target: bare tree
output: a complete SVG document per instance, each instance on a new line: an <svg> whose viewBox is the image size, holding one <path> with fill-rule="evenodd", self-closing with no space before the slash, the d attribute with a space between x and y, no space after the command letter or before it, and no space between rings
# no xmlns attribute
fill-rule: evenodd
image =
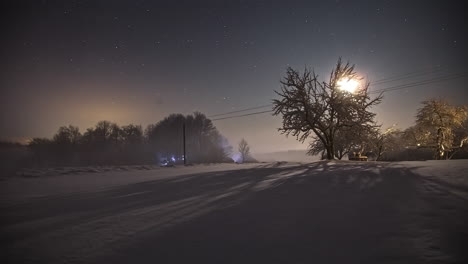
<svg viewBox="0 0 468 264"><path fill-rule="evenodd" d="M418 110L416 122L420 129L426 140L425 144L429 146L434 145L435 147L434 159L449 159L455 151L463 147L468 140L468 124L468 106L456 107L449 105L446 101L439 99L432 99L422 102L423 106Z"/></svg>
<svg viewBox="0 0 468 264"><path fill-rule="evenodd" d="M162 120L156 124L148 126L145 132L146 137L149 143L155 151L156 156L167 157L173 156L178 157L182 157L183 153L182 138L182 129L184 122L186 127L186 143L187 153L189 153L191 162L221 162L228 159L227 150L228 145L227 141L216 128L210 119L200 112L196 112L192 115L172 114Z"/></svg>
<svg viewBox="0 0 468 264"><path fill-rule="evenodd" d="M130 125L122 126L121 129L121 136L124 143L132 145L140 144L143 142L144 138L142 126L140 125L128 124Z"/></svg>
<svg viewBox="0 0 468 264"><path fill-rule="evenodd" d="M402 137L401 139L403 133L399 129L394 126L388 128L383 132L376 129L371 135L369 139L370 144L372 149L376 156L376 161L380 161L385 153L393 151L397 151L402 149Z"/></svg>
<svg viewBox="0 0 468 264"><path fill-rule="evenodd" d="M287 69L286 77L281 81L282 85L280 91L275 91L280 98L273 100L274 108L274 115L283 115L283 126L278 130L287 135L292 135L302 142L312 136L313 141L319 141L326 151L326 159L335 159L335 141L337 134L346 129L357 130L369 130L377 126L374 121L375 114L369 111L371 107L380 103L382 99L382 93L371 100L368 91L369 85L368 81L364 85L357 84L363 81L354 70L354 65L345 64L339 59L336 66L331 73L328 82L320 82L314 71L306 68L302 74L291 68ZM360 87L351 93L343 89L343 83L351 81Z"/></svg>
<svg viewBox="0 0 468 264"><path fill-rule="evenodd" d="M244 139L242 139L239 144L238 149L238 150L240 153L242 161L242 163L245 162L246 158L249 156L250 152L250 148L246 140Z"/></svg>
<svg viewBox="0 0 468 264"><path fill-rule="evenodd" d="M57 133L54 135L53 139L54 143L59 144L77 144L80 140L82 135L81 134L78 127L71 125L67 126L63 126L59 128Z"/></svg>

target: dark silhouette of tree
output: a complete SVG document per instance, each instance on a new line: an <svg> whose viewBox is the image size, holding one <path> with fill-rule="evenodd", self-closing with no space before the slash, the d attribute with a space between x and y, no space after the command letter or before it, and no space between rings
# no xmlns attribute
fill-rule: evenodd
<svg viewBox="0 0 468 264"><path fill-rule="evenodd" d="M283 126L278 130L287 135L292 135L302 142L312 136L313 141L320 141L326 151L326 159L335 159L335 151L337 134L346 129L360 130L369 130L376 127L374 120L375 114L369 111L371 107L380 103L382 99L382 94L371 100L368 93L369 83L360 86L355 92L351 93L340 89L340 82L354 80L362 81L354 70L354 65L343 64L340 58L331 73L328 82L320 82L316 73L306 68L302 74L291 68L287 68L286 77L281 81L282 85L280 91L275 91L280 98L273 100L274 108L274 115L281 115L283 119Z"/></svg>
<svg viewBox="0 0 468 264"><path fill-rule="evenodd" d="M88 128L82 137L84 157L89 163L106 164L116 163L117 164L121 163L123 152L122 144L123 142L121 129L117 124L107 121L99 121L94 128Z"/></svg>
<svg viewBox="0 0 468 264"><path fill-rule="evenodd" d="M155 155L159 158L170 158L173 156L181 158L183 154L182 135L183 137L183 126L185 118L182 114L172 114L160 121L154 125L149 125L146 130L146 134L151 147L155 150Z"/></svg>
<svg viewBox="0 0 468 264"><path fill-rule="evenodd" d="M75 126L70 125L68 126L61 126L53 137L52 142L51 154L56 156L52 159L61 164L72 164L78 158L78 154L80 146L80 142L82 137L81 133L79 132L79 128Z"/></svg>
<svg viewBox="0 0 468 264"><path fill-rule="evenodd" d="M145 132L151 147L155 150L156 154L160 158L169 158L174 157L182 160L183 150L183 133L182 131L184 123L186 128L186 149L187 159L191 162L216 162L225 161L228 154L224 145L226 141L213 124L204 114L196 112L192 115L184 116L180 114L175 114L171 115L154 125L149 125Z"/></svg>
<svg viewBox="0 0 468 264"><path fill-rule="evenodd" d="M54 135L53 139L54 143L62 145L75 145L79 143L81 139L82 136L80 132L79 133L79 128L75 126L70 125L68 126L64 126L60 127L55 135Z"/></svg>
<svg viewBox="0 0 468 264"><path fill-rule="evenodd" d="M244 139L242 139L239 144L238 146L238 150L241 156L242 162L243 164L246 161L249 156L250 152L250 148L246 140Z"/></svg>
<svg viewBox="0 0 468 264"><path fill-rule="evenodd" d="M121 139L124 143L128 145L132 145L136 144L137 145L143 143L144 139L144 135L143 130L141 125L136 125L130 124L126 126L122 126L120 130L121 135Z"/></svg>
<svg viewBox="0 0 468 264"><path fill-rule="evenodd" d="M129 124L120 128L119 144L120 158L127 163L135 164L145 162L145 161L150 162L151 158L150 159L151 154L147 151L147 147L145 143L145 139L142 127L143 126L139 125Z"/></svg>
<svg viewBox="0 0 468 264"><path fill-rule="evenodd" d="M90 135L91 136L91 140L96 144L103 145L107 145L114 144L119 142L121 138L121 131L120 127L116 124L108 121L101 121L96 124L95 128L87 131ZM86 132L85 135L86 137Z"/></svg>

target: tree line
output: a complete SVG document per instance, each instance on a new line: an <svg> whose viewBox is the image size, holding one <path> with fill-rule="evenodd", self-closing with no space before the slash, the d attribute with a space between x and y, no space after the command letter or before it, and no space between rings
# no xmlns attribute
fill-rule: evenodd
<svg viewBox="0 0 468 264"><path fill-rule="evenodd" d="M192 115L172 114L155 124L148 125L145 129L140 125L131 124L122 126L108 121L100 121L93 127L86 129L82 134L78 127L72 125L60 127L52 138L33 138L28 145L32 153L31 162L33 166L57 166L104 165L135 164L158 164L163 160L170 160L175 163L183 161L183 129L184 123L186 130L186 145L187 161L192 163L199 162L227 162L232 149L227 140L216 128L210 119L200 112L196 112Z"/></svg>

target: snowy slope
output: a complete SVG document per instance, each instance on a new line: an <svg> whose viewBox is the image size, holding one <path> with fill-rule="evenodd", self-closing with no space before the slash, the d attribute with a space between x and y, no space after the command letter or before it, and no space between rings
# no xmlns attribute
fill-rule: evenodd
<svg viewBox="0 0 468 264"><path fill-rule="evenodd" d="M337 161L306 163L278 163L242 165L228 164L146 170L52 176L41 178L14 178L2 182L2 203L1 238L3 249L0 258L13 263L467 263L468 225L468 210L467 161L399 162L394 163Z"/></svg>

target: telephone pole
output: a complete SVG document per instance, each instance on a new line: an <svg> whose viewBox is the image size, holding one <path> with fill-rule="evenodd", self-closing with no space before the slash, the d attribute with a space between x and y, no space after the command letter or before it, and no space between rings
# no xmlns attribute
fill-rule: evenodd
<svg viewBox="0 0 468 264"><path fill-rule="evenodd" d="M186 165L186 134L185 121L183 124L183 153L184 161L184 165Z"/></svg>

